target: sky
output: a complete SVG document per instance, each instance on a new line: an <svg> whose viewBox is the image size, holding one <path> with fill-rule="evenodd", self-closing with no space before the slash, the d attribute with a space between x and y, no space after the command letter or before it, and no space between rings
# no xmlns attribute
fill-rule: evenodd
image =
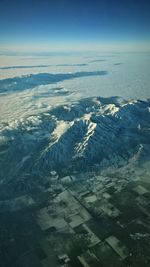
<svg viewBox="0 0 150 267"><path fill-rule="evenodd" d="M14 51L27 51L31 50L35 51L66 50L80 50L88 49L92 50L105 49L113 49L150 50L150 0L12 0L0 0L0 51Z"/></svg>

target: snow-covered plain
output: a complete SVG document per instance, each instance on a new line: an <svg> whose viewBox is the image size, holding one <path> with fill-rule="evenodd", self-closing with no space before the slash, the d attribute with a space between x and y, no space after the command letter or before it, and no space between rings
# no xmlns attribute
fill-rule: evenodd
<svg viewBox="0 0 150 267"><path fill-rule="evenodd" d="M103 53L91 53L69 54L64 55L56 54L49 56L8 56L0 55L0 120L11 120L37 113L45 111L51 107L49 106L56 106L58 104L69 103L83 98L97 96L107 97L114 96L120 96L126 99L146 99L150 97L150 92L149 88L150 82L150 54L142 53Z"/></svg>
<svg viewBox="0 0 150 267"><path fill-rule="evenodd" d="M102 54L90 53L88 54L82 54L43 56L22 57L12 56L0 56L0 174L0 186L8 182L10 185L10 190L19 186L28 190L40 180L47 176L51 170L78 170L90 168L96 165L101 169L111 167L120 168L132 162L142 163L149 159L150 141L150 93L149 87L150 85L150 54L142 54L112 53Z"/></svg>

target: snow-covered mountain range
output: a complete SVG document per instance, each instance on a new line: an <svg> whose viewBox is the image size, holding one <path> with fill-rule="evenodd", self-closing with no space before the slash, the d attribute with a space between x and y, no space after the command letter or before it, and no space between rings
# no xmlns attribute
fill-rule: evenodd
<svg viewBox="0 0 150 267"><path fill-rule="evenodd" d="M82 99L78 102L66 105L58 106L51 109L46 113L25 118L8 123L1 123L1 137L0 141L1 151L1 180L1 184L7 184L15 183L20 185L21 181L28 180L25 184L30 187L38 180L43 179L53 170L60 172L64 169L66 173L73 171L82 171L97 167L100 169L111 167L116 168L126 165L129 161L141 161L149 154L150 142L150 100L144 101L137 100L135 101L127 101L117 97L106 98L97 97L93 98Z"/></svg>

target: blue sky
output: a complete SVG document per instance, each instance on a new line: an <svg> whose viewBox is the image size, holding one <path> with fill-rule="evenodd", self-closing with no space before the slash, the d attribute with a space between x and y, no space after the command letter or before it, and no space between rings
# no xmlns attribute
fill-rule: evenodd
<svg viewBox="0 0 150 267"><path fill-rule="evenodd" d="M150 1L146 0L74 0L29 0L0 0L0 48L25 48L37 47L38 50L43 49L48 50L48 48L71 48L84 47L84 45L91 47L98 47L103 45L112 44L116 45L143 44L149 45L150 37Z"/></svg>

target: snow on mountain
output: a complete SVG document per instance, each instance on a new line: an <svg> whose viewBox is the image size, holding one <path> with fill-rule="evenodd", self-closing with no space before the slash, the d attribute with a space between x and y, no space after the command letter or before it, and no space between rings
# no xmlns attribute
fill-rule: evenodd
<svg viewBox="0 0 150 267"><path fill-rule="evenodd" d="M57 120L57 124L61 124L70 123L66 130L62 131L57 142L53 142L42 154L39 160L38 165L45 169L51 169L59 167L68 167L70 163L71 168L85 168L98 163L101 167L113 165L117 167L121 166L127 163L129 159L142 150L141 149L141 143L144 147L150 143L149 127L150 123L149 101L130 101L128 102L118 98L112 98L108 99L102 98L92 98L79 101L78 103L66 106L60 106L50 111L50 112Z"/></svg>
<svg viewBox="0 0 150 267"><path fill-rule="evenodd" d="M137 100L135 101L127 101L117 97L106 98L98 97L84 99L67 105L59 105L54 108L49 109L46 113L36 114L31 116L8 122L1 122L0 129L0 178L1 198L7 199L14 195L19 196L44 182L53 170L57 171L60 175L74 172L75 171L84 172L96 169L102 171L109 168L118 168L133 164L138 164L149 160L150 144L150 100L144 101Z"/></svg>
<svg viewBox="0 0 150 267"><path fill-rule="evenodd" d="M59 106L52 108L46 113L37 116L37 115L7 123L1 125L1 140L0 144L1 150L1 183L4 181L18 181L27 175L35 177L32 181L36 182L36 179L44 179L44 176L53 170L61 171L62 169L71 170L84 170L92 168L97 164L100 169L112 166L116 168L126 165L132 159L136 160L141 159L143 154L148 153L150 142L150 100L144 101L137 100L135 101L126 101L118 97L104 98L98 97L94 98L83 99L78 102L66 105Z"/></svg>

